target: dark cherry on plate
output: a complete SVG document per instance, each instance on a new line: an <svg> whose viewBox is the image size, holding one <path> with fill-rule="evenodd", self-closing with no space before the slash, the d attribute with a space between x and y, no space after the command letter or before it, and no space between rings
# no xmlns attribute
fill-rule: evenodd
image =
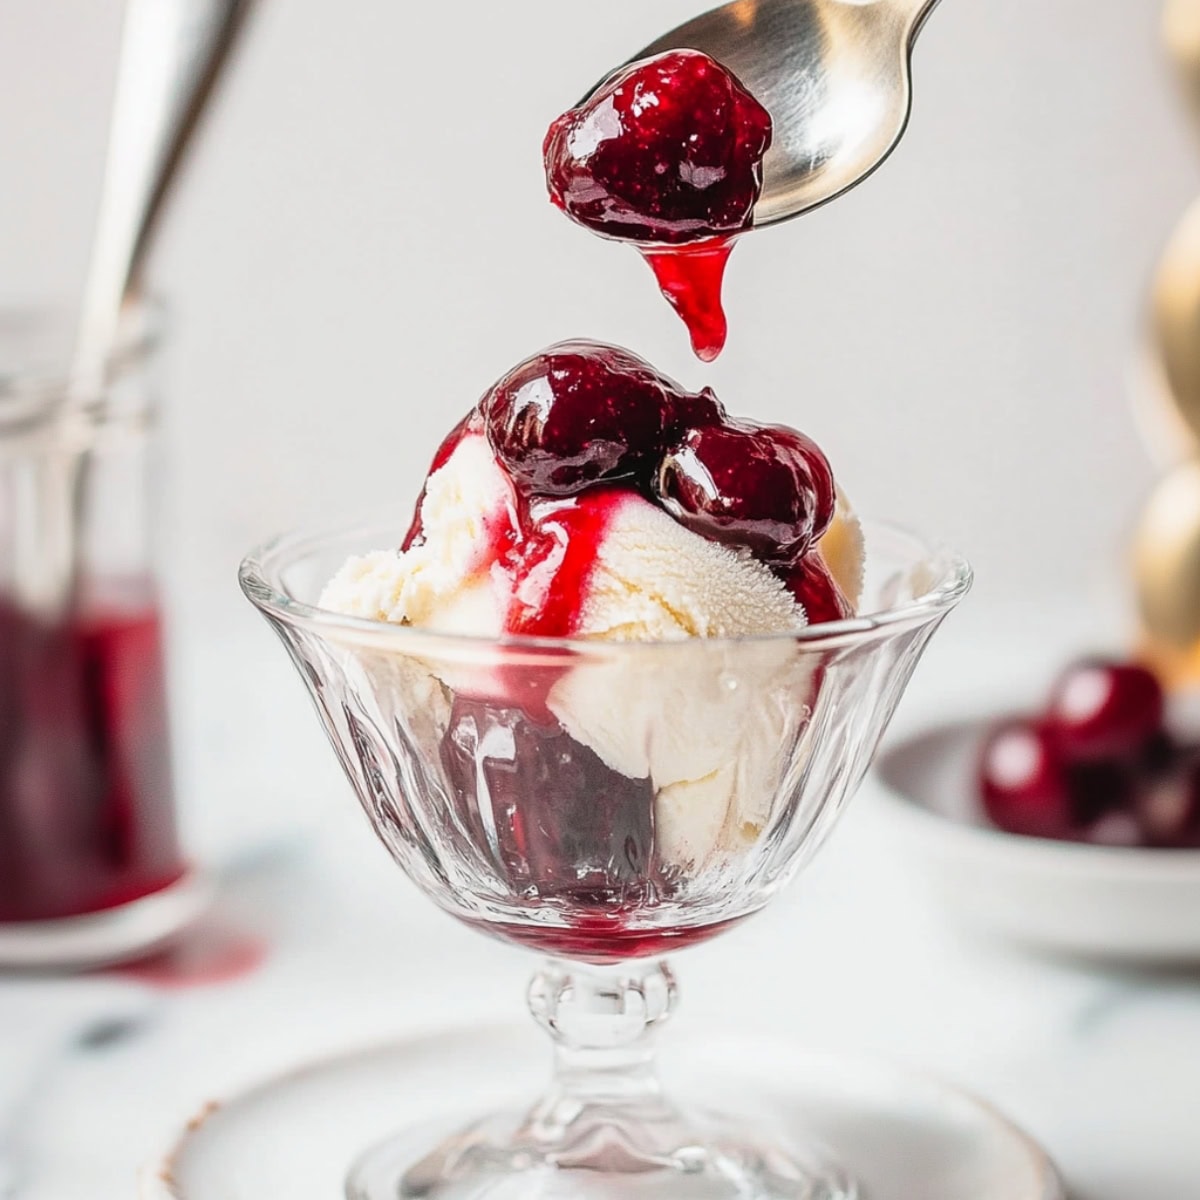
<svg viewBox="0 0 1200 1200"><path fill-rule="evenodd" d="M607 79L584 103L554 121L544 142L545 175L552 200L573 219L603 236L636 242L645 253L664 294L688 325L697 355L706 361L717 357L726 340L726 324L720 301L722 280L733 237L749 228L762 187L762 162L773 136L770 115L729 70L697 50L675 50L622 68Z"/></svg>
<svg viewBox="0 0 1200 1200"><path fill-rule="evenodd" d="M1058 680L1051 694L1047 715L1065 752L1073 758L1110 758L1139 753L1151 738L1161 731L1165 705L1163 689L1155 675L1143 665L1094 659L1081 661L1070 666Z"/></svg>
<svg viewBox="0 0 1200 1200"><path fill-rule="evenodd" d="M94 612L53 623L29 615L12 603L0 599L0 922L26 922L63 918L113 907L164 888L183 873L174 820L164 696L161 627L154 608Z"/></svg>
<svg viewBox="0 0 1200 1200"><path fill-rule="evenodd" d="M979 762L979 794L988 817L999 829L1021 835L1098 843L1185 848L1200 845L1200 752L1176 744L1164 727L1165 697L1156 676L1139 664L1094 658L1073 663L1057 680L1043 714L1015 719L998 726L984 743Z"/></svg>
<svg viewBox="0 0 1200 1200"><path fill-rule="evenodd" d="M1028 720L1016 719L993 730L983 750L980 771L982 801L988 816L1002 829L1046 838L1069 838L1077 828L1069 777L1056 745L1044 725Z"/></svg>

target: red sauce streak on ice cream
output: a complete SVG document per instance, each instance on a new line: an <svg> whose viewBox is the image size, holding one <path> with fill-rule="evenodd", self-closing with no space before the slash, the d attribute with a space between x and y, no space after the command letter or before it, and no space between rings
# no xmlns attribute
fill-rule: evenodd
<svg viewBox="0 0 1200 1200"><path fill-rule="evenodd" d="M512 601L505 624L506 632L516 635L551 637L570 637L580 632L584 603L599 556L602 541L620 504L626 501L627 494L618 489L596 489L569 499L534 502L523 520L520 539L508 559L497 568L510 576Z"/></svg>

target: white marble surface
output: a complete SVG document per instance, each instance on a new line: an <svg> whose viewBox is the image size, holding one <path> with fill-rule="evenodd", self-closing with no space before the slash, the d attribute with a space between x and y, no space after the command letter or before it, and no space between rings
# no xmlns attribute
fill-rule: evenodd
<svg viewBox="0 0 1200 1200"><path fill-rule="evenodd" d="M164 991L117 974L71 979L0 980L0 1196L31 1200L119 1200L133 1196L136 1169L202 1104L279 1069L331 1051L422 1030L518 1015L532 959L459 927L427 906L386 859L357 815L278 649L250 623L234 634L194 636L179 644L183 774L193 844L227 881L210 929L266 943L267 957L259 969L227 983ZM915 871L893 853L868 786L825 853L774 908L736 932L678 958L684 998L671 1037L699 1036L706 1027L748 1025L820 1047L875 1051L947 1077L992 1100L1047 1145L1069 1178L1075 1200L1191 1200L1200 1195L1200 974L1121 974L1031 958L1009 948L970 942L928 905ZM956 620L934 650L899 721L905 725L980 689L1044 675L1044 646L1084 638L1102 622L1051 618L979 612Z"/></svg>

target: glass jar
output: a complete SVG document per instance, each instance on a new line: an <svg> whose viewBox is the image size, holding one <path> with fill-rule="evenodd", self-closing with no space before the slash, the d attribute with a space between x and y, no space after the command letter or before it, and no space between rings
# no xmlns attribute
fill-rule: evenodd
<svg viewBox="0 0 1200 1200"><path fill-rule="evenodd" d="M53 363L65 361L60 325L36 314L0 312L0 928L115 911L174 887L186 874L178 837L172 786L161 624L151 528L153 513L152 451L160 322L154 311L133 312L103 379L86 393Z"/></svg>

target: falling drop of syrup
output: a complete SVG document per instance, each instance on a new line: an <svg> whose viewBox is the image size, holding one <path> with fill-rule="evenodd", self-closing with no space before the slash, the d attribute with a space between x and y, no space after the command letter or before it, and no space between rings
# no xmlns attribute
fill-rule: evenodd
<svg viewBox="0 0 1200 1200"><path fill-rule="evenodd" d="M733 238L715 238L683 246L641 248L641 252L654 273L663 294L687 326L694 351L701 361L710 362L716 359L727 341L727 322L722 301L722 288L725 271L733 245Z"/></svg>

